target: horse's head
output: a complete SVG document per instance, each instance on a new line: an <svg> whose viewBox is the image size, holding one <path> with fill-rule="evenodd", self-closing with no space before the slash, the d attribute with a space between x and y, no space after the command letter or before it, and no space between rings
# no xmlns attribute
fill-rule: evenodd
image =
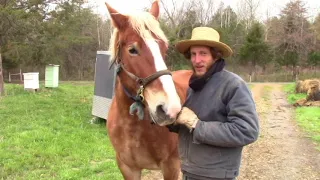
<svg viewBox="0 0 320 180"><path fill-rule="evenodd" d="M147 107L152 120L161 126L173 123L181 108L180 99L175 88L172 76L170 74L164 61L165 55L168 48L168 43L166 37L161 29L158 21L159 11L159 5L157 0L152 5L152 6L149 12L142 12L123 15L106 3L107 8L110 14L114 28L114 32L110 44L112 56L116 64L120 65L121 69L121 73L118 73L121 84L130 91L142 98L143 104Z"/></svg>

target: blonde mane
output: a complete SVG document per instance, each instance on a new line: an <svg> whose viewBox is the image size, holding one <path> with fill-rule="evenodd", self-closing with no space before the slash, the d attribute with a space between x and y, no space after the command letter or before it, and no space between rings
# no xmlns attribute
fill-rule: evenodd
<svg viewBox="0 0 320 180"><path fill-rule="evenodd" d="M168 46L168 41L160 26L159 22L154 18L154 16L147 12L136 12L127 15L130 24L133 28L141 37L145 42L148 39L154 39L151 33L153 33L156 37L165 42L166 46ZM117 51L119 39L119 32L117 28L114 28L113 33L110 40L110 47L109 49L111 53L111 57L110 60L114 60L114 57L118 56L116 55Z"/></svg>

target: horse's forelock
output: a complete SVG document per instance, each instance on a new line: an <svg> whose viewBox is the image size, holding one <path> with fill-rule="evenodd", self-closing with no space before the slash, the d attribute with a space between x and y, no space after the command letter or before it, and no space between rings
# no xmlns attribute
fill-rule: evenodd
<svg viewBox="0 0 320 180"><path fill-rule="evenodd" d="M152 35L150 34L152 33L161 40L167 45L168 41L165 35L161 29L160 26L159 22L149 13L147 12L135 12L128 16L129 17L129 21L132 26L135 30L144 40L149 39L153 39Z"/></svg>

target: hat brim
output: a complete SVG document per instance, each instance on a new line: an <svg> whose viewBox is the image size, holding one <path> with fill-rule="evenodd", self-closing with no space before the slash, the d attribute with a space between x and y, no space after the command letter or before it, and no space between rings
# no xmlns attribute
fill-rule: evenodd
<svg viewBox="0 0 320 180"><path fill-rule="evenodd" d="M187 52L191 46L199 45L204 46L214 47L218 49L222 52L222 56L226 58L227 57L231 56L233 52L231 48L227 45L221 42L212 41L208 40L181 40L183 41L179 41L175 46L178 51L183 54Z"/></svg>

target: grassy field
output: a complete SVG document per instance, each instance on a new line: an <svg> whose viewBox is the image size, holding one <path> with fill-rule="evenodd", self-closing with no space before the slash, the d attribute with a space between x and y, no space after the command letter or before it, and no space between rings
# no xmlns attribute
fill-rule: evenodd
<svg viewBox="0 0 320 180"><path fill-rule="evenodd" d="M296 119L298 123L308 134L317 144L317 147L320 151L320 107L297 107L295 111L296 113ZM284 85L284 89L288 94L288 101L292 104L297 100L301 99L306 97L306 94L295 94L295 84L289 84L285 86Z"/></svg>
<svg viewBox="0 0 320 180"><path fill-rule="evenodd" d="M22 85L5 84L6 91L6 95L0 99L0 179L108 179L116 180L123 179L116 165L113 148L110 143L104 123L98 124L90 124L92 117L91 112L93 88L93 83L64 83L55 89L47 89L41 86L40 91L35 93L24 91Z"/></svg>
<svg viewBox="0 0 320 180"><path fill-rule="evenodd" d="M104 123L98 124L90 124L92 117L91 112L92 104L93 84L85 82L83 83L75 82L77 83L61 83L58 88L52 89L47 89L41 86L40 91L35 93L24 91L22 85L5 84L6 91L6 95L0 99L0 179L108 179L117 180L123 179L116 165L114 152L109 140ZM320 148L320 108L306 107L300 107L296 109L296 118L300 126L318 143ZM284 86L285 91L288 92L288 100L292 103L296 100L306 96L302 94L294 94L294 84ZM252 84L248 87L252 88Z"/></svg>

